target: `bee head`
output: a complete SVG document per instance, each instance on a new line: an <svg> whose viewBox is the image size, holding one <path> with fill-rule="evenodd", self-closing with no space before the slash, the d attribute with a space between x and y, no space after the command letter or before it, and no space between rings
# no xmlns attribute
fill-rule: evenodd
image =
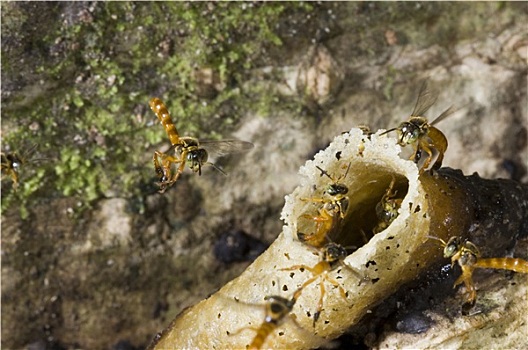
<svg viewBox="0 0 528 350"><path fill-rule="evenodd" d="M200 176L201 174L201 167L206 163L208 158L208 154L206 150L202 148L198 148L196 149L191 151L187 153L186 160L190 163L189 165L190 169L194 172L198 172Z"/></svg>
<svg viewBox="0 0 528 350"><path fill-rule="evenodd" d="M348 187L342 184L337 183L333 183L327 187L326 191L329 195L334 196L341 194L343 195L347 193L348 191Z"/></svg>

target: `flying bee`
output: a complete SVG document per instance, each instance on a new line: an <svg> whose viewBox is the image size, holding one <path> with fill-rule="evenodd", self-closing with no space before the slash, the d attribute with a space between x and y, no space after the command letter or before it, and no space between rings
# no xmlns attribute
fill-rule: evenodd
<svg viewBox="0 0 528 350"><path fill-rule="evenodd" d="M266 306L266 315L264 321L257 331L257 333L249 346L250 349L260 349L265 342L270 333L277 327L292 310L297 298L288 299L278 296L266 296L264 299L270 301Z"/></svg>
<svg viewBox="0 0 528 350"><path fill-rule="evenodd" d="M299 232L298 237L300 241L317 248L322 247L326 242L328 237L331 233L342 221L345 217L349 206L349 200L347 196L348 188L345 184L340 183L341 179L345 178L348 173L350 166L350 162L345 173L345 174L336 180L320 167L316 166L321 172L321 176L325 175L333 182L328 185L324 192L331 198L306 198L302 200L323 203L323 207L318 210L318 215L303 214L302 217L312 220L316 222L316 228L315 232L311 234L307 234Z"/></svg>
<svg viewBox="0 0 528 350"><path fill-rule="evenodd" d="M448 144L447 139L443 133L433 125L438 123L456 111L452 106L440 114L436 119L429 123L427 119L423 116L436 101L437 97L430 92L427 88L427 84L425 81L421 87L416 104L408 120L401 123L398 127L390 129L380 134L382 135L395 130L398 135L398 144L401 146L412 145L414 151L410 159L416 162L418 162L425 151L427 156L420 168L420 173L430 168L437 169L441 166Z"/></svg>
<svg viewBox="0 0 528 350"><path fill-rule="evenodd" d="M401 206L403 199L396 197L398 191L393 191L395 183L395 177L393 176L390 184L385 193L375 207L376 215L378 219L378 223L373 230L374 234L381 232L385 229L395 220L398 215L398 211Z"/></svg>
<svg viewBox="0 0 528 350"><path fill-rule="evenodd" d="M324 282L327 281L339 290L341 297L346 300L347 296L345 289L334 279L327 275L341 265L351 270L361 281L365 280L365 277L360 277L358 272L345 264L344 260L348 254L346 249L342 246L332 242L327 244L319 250L321 256L321 260L317 264L312 267L303 264L301 265L296 265L286 268L282 268L283 271L290 271L299 269L311 271L312 277L305 281L298 290L297 294L301 294L303 289L320 277L319 285L321 294L317 305L317 309L314 314L313 325L315 328L315 324L319 318L323 307L323 301L325 293L325 289Z"/></svg>
<svg viewBox="0 0 528 350"><path fill-rule="evenodd" d="M150 100L149 105L160 121L166 132L171 143L170 149L166 152L155 151L153 158L154 167L159 180L160 193L162 193L176 182L187 164L192 171L201 175L201 170L204 165L210 165L223 174L227 175L213 163L208 161L209 155L223 156L229 154L248 151L253 148L253 144L249 142L234 139L218 140L199 140L196 138L184 136L180 137L175 125L172 120L166 107L160 99L155 97ZM175 173L172 173L171 168L173 164L178 166Z"/></svg>
<svg viewBox="0 0 528 350"><path fill-rule="evenodd" d="M38 144L35 144L19 155L17 152L1 153L1 168L2 178L5 176L10 176L13 183L12 188L16 191L19 185L20 171L21 168L29 163L37 162L48 159L46 158L30 158L36 151Z"/></svg>
<svg viewBox="0 0 528 350"><path fill-rule="evenodd" d="M439 240L444 247L443 253L445 258L451 258L451 267L457 262L461 268L463 274L454 282L454 287L464 282L468 296L467 301L468 304L473 305L476 299L476 290L472 280L472 276L474 268L482 268L503 269L523 273L528 273L528 261L518 258L512 258L508 257L502 258L481 258L479 249L472 242L465 240L461 240L461 238L454 236L449 239L447 243L441 239L436 237L429 237L434 239Z"/></svg>
<svg viewBox="0 0 528 350"><path fill-rule="evenodd" d="M259 327L245 327L233 333L232 335L237 334L246 329L253 329L256 333L252 341L247 348L250 349L261 349L268 337L276 328L280 326L291 312L301 292L301 287L293 294L291 300L280 296L267 296L263 299L267 301L265 305L265 319Z"/></svg>

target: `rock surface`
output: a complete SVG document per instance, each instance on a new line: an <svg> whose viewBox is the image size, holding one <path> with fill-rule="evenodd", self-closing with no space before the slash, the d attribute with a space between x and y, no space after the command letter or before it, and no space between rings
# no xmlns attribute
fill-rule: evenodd
<svg viewBox="0 0 528 350"><path fill-rule="evenodd" d="M430 38L423 42L410 40L412 35L425 35L443 23L410 23L413 29L392 31L390 23L370 31L366 28L359 32L350 22L352 17L331 17L342 30L338 34L325 40L324 45L345 73L341 89L335 92L332 103L322 106L316 116L285 113L268 116L249 113L238 125L232 136L253 142L256 148L244 156L221 159L218 163L230 174L226 177L207 168L200 178L187 171L166 195L147 194L143 202L121 197L99 199L91 210L80 218L72 217L77 201L67 198L48 198L45 204L32 206L28 220L21 220L16 211L4 212L2 221L2 348L130 348L142 348L180 312L211 294L244 270L248 262L221 263L215 258L213 246L226 231L239 230L262 242L271 243L284 225L279 219L285 196L299 184L298 168L338 134L360 124L367 124L374 130L394 127L407 118L413 108L421 81L428 77L431 89L439 94L437 102L426 115L432 119L452 104L460 110L438 125L450 141L443 165L460 169L466 174L477 172L484 178L509 178L526 183L528 179L528 107L527 88L528 48L526 30L527 9L507 8L519 12L517 20L504 20L505 14L497 8L500 26L480 25L474 38L457 38L463 24L453 24L448 32L453 40ZM374 348L436 347L518 347L526 337L526 276L484 272L478 282L481 315L461 316L457 308L448 319L433 308L425 315L434 322L425 334L402 334L388 322L379 329L366 330L359 340ZM312 44L300 41L282 48L284 59L274 63L275 67L290 71L302 61ZM445 303L454 309L456 295L448 294ZM516 249L515 256L527 258L526 249ZM360 45L371 44L375 57ZM283 81L270 81L277 88ZM151 167L150 159L146 157L145 167ZM356 16L370 16L366 10ZM345 338L336 345L347 345ZM17 80L11 77L8 82L13 85Z"/></svg>

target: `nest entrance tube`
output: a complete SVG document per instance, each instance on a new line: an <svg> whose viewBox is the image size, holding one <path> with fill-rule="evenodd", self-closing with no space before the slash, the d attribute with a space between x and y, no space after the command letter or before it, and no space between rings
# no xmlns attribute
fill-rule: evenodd
<svg viewBox="0 0 528 350"><path fill-rule="evenodd" d="M354 163L358 168L363 168L362 172L356 172L354 177L345 176L339 182L340 186L345 186L349 189L347 195L347 205L343 218L336 215L331 219L337 223L327 231L327 241L334 242L353 250L357 249L367 243L375 234L380 232L390 225L390 222L381 222L380 213L384 203L401 202L406 195L409 187L407 178L403 175L382 167L372 167L359 161ZM297 233L312 234L316 231L319 224L313 218L318 216L323 205L319 200L329 203L334 199L328 194L327 187L336 181L322 176L321 181L326 183L314 188L309 197L304 199L308 203L303 208L304 213L299 216L296 223ZM399 205L393 205L394 217L398 217ZM345 171L342 166L338 170Z"/></svg>
<svg viewBox="0 0 528 350"><path fill-rule="evenodd" d="M266 252L262 254L237 278L203 301L181 312L164 332L150 345L149 349L187 348L226 349L246 349L257 335L255 328L262 330L270 298L291 301L295 291L314 275L291 266L314 267L321 261L314 249L297 238L298 229L313 229L313 223L302 219L305 214L320 214L322 202L309 202L306 198L321 198L330 181L347 183L349 204L342 226L333 237L340 244L357 244L358 248L343 260L348 267L324 272L346 291L346 298L339 294L338 288L326 287L326 295L321 299L321 285L314 282L306 286L285 317L296 321L268 323L272 329L266 334L262 348L293 349L317 348L361 322L364 316L399 288L445 260L442 255L442 248L430 240L431 235L447 241L453 235L464 237L476 225L489 228L487 232L512 232L512 225L515 232L525 232L527 213L526 205L527 187L501 181L500 188L496 180L484 180L476 176L465 177L461 172L446 168L439 169L433 176L427 172L419 176L417 164L400 156L401 149L394 138L379 133L365 136L360 129L353 129L348 133L337 136L328 148L318 153L300 169L301 183L286 199L281 216L285 223L282 231ZM394 178L394 185L391 197L400 199L397 217L386 227L366 239L362 239L362 231L373 233L377 221L376 206L384 197ZM323 301L318 323L313 325L313 315L319 299ZM493 246L507 247L509 241L502 236L497 236ZM369 281L361 284L351 269L369 277ZM321 176L321 169L332 177ZM498 222L495 216L488 213L500 213ZM280 281L279 297L276 281Z"/></svg>
<svg viewBox="0 0 528 350"><path fill-rule="evenodd" d="M330 239L344 247L356 246L343 262L350 268L337 269L327 273L347 291L344 299L335 288L327 288L319 321L314 327L312 317L322 292L316 282L305 287L290 313L295 315L296 322L285 322L266 338L265 348L316 348L358 323L364 315L403 284L417 277L426 267L442 258L441 248L426 243L430 234L446 240L448 232L462 231L460 227L453 227L452 220L447 222L445 213L461 211L453 210L452 202L463 202L445 190L451 187L437 184L443 180L427 174L420 176L416 164L400 156L401 148L393 137L379 134L366 135L359 129L353 129L349 132L337 136L326 149L318 153L300 169L300 185L286 198L281 216L285 224L277 239L244 273L207 299L183 312L163 334L154 348L246 348L255 335L255 331L236 332L241 329L262 324L264 319L263 309L252 312L246 307L242 308L233 300L240 300L250 304L261 305L267 301L266 297L277 295L275 281L281 280L281 296L287 299L312 276L306 270L292 271L291 266L315 266L320 260L313 248L298 239L298 232L311 233L317 224L309 218L320 215L328 194L328 184L343 183L348 189L346 196L348 203L346 214L338 228L331 233ZM384 228L378 228L377 205L385 199L394 180L388 199L398 199L397 217ZM358 276L352 270L370 278L369 282L359 283ZM436 199L443 201L441 206L434 206Z"/></svg>

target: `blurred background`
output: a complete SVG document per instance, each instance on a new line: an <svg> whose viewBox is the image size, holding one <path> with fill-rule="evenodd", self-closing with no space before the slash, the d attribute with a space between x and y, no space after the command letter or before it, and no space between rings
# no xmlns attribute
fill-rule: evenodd
<svg viewBox="0 0 528 350"><path fill-rule="evenodd" d="M450 141L443 165L488 178L505 178L528 182L527 124L528 8L523 2L449 3L427 2L296 3L76 2L1 2L1 148L4 156L17 154L21 161L17 188L9 168L3 169L1 196L2 321L1 346L6 349L141 349L183 309L208 296L237 275L276 238L281 229L280 213L286 196L299 184L298 168L339 134L363 123L374 130L393 128L410 115L424 78L439 99L426 115L431 120L453 104L459 110L437 126ZM214 160L228 177L207 166L200 177L187 170L167 193L159 194L152 159L155 150L167 151L170 145L166 133L147 103L152 96L163 99L181 135L209 139L236 138L254 143L254 150ZM354 338L357 347L375 346L382 331L370 330L369 340Z"/></svg>

